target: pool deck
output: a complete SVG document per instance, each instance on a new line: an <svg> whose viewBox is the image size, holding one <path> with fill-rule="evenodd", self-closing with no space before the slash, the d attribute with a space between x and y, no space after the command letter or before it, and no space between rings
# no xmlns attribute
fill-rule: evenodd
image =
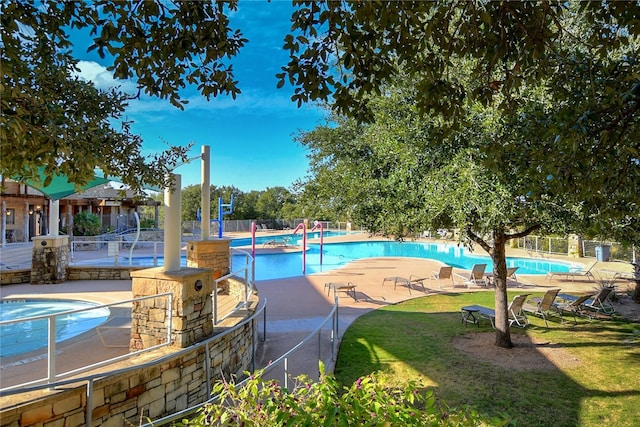
<svg viewBox="0 0 640 427"><path fill-rule="evenodd" d="M432 285L428 278L443 264L434 260L415 258L386 257L357 260L333 271L290 278L258 281L256 285L260 298L267 298L266 323L267 339L258 348L258 367L262 367L275 360L303 339L318 326L331 310L334 299L333 292L327 295L326 283L351 283L355 285L356 302L349 292L339 291L339 338L355 319L372 310L413 298L441 293L486 291L486 288L457 286L453 289L449 280L443 290L435 280ZM113 281L69 281L56 285L34 285L28 284L4 285L0 287L0 298L10 298L40 297L77 299L106 303L110 303L132 299L131 280ZM579 293L593 290L599 284L585 278L577 278L573 281L556 278L549 280L543 275L519 275L518 279L522 284L521 288L510 287L510 292L526 293L544 291L551 288L559 288L565 293ZM318 339L312 339L309 345L304 346L289 361L289 373L293 376L304 374L317 379ZM95 338L87 342L78 343L69 349L78 358L105 351L104 345ZM427 277L424 282L426 293L419 287L412 287L411 291L400 283L394 288L394 281L383 281L388 277L408 277L412 276ZM8 244L0 253L0 261L6 264L30 264L30 260L10 258L12 244ZM324 242L351 241L363 241L375 239L361 233L328 238ZM599 263L596 269L619 269L626 264L617 262ZM553 259L587 264L591 260L554 256ZM282 367L277 367L266 376L282 380L283 376ZM509 248L506 255L530 257L525 251ZM269 248L264 251L291 251L297 248ZM26 251L17 243L18 252L30 255L30 251ZM322 358L327 355L329 344L324 344ZM122 354L126 349L110 349L108 351ZM0 377L7 374L4 363L0 370ZM331 372L335 364L331 363L327 368ZM29 369L27 362L20 369ZM328 331L323 331L323 337L328 335ZM454 273L464 271L455 268Z"/></svg>

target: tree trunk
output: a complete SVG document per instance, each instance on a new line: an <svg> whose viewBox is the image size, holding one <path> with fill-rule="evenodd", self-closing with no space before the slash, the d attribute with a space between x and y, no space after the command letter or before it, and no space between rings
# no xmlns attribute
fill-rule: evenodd
<svg viewBox="0 0 640 427"><path fill-rule="evenodd" d="M636 284L632 297L634 302L640 304L640 262L636 262L631 264L634 266L634 276Z"/></svg>
<svg viewBox="0 0 640 427"><path fill-rule="evenodd" d="M506 263L506 237L503 231L494 231L494 240L493 247L490 254L494 265L493 275L495 287L495 309L496 317L495 321L496 333L496 346L504 348L513 348L513 345L510 334L509 319L507 310L508 304L507 294Z"/></svg>

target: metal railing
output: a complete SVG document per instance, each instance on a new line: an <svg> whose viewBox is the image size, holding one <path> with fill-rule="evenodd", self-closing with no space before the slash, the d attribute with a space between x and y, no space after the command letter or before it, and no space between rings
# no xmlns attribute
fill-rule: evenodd
<svg viewBox="0 0 640 427"><path fill-rule="evenodd" d="M270 362L266 367L263 367L263 375L269 372L281 364L284 366L284 377L283 387L288 389L288 382L290 376L288 362L292 355L293 355L317 336L318 338L318 361L322 361L322 339L321 330L331 321L330 341L331 345L329 361L335 361L337 349L338 335L338 323L339 319L338 314L338 298L336 295L334 305L331 311L319 325L308 335L291 349L274 361ZM213 396L206 401L162 418L156 419L149 423L145 424L141 424L141 427L153 427L168 424L180 420L192 414L205 405L218 399L218 396ZM266 302L265 300L263 327L263 339L266 340ZM251 378L247 378L236 384L236 387L243 387ZM253 371L256 371L255 362L255 352L254 354L254 366Z"/></svg>
<svg viewBox="0 0 640 427"><path fill-rule="evenodd" d="M87 389L86 394L87 398L85 420L88 427L92 426L92 418L94 390L93 385L98 380L123 374L134 370L147 369L152 368L174 358L189 353L203 346L208 353L209 343L233 333L255 319L260 315L266 315L266 298L262 303L253 314L235 326L194 345L176 352L145 363L141 363L121 369L64 380L45 385L38 385L23 387L19 389L0 389L0 397L13 394L24 393L49 388L58 388L70 384L86 382ZM254 330L253 335L254 336L252 349L253 369L255 370L255 363L257 330ZM211 369L205 369L207 388L211 389L210 385L212 381Z"/></svg>
<svg viewBox="0 0 640 427"><path fill-rule="evenodd" d="M169 345L171 341L172 319L173 293L165 293L155 295L135 298L114 303L99 305L86 308L61 312L57 313L10 320L0 322L0 327L16 324L31 324L42 319L47 321L47 349L46 353L47 363L47 376L42 378L0 389L0 395L8 391L27 388L33 385L46 384L50 385L58 380L126 359L136 355ZM58 328L56 328L56 319L59 317L68 317L79 313L84 312L129 304L159 297L168 298L167 311L167 338L165 342L153 346L146 349L136 351L87 365L64 372L58 373L56 367L57 353L56 349ZM100 325L95 329L100 337Z"/></svg>

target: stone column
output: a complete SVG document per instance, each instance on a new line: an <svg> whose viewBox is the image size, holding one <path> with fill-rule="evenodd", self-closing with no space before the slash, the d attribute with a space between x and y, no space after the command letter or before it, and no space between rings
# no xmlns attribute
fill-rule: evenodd
<svg viewBox="0 0 640 427"><path fill-rule="evenodd" d="M217 279L230 273L230 239L225 238L202 241L189 241L187 244L187 266L190 267L210 269L212 282ZM229 284L226 280L218 284L220 294L229 294Z"/></svg>
<svg viewBox="0 0 640 427"><path fill-rule="evenodd" d="M66 280L68 266L69 262L68 258L69 254L69 243L68 236L35 236L32 239L33 243L31 277L31 284L54 284L61 283Z"/></svg>
<svg viewBox="0 0 640 427"><path fill-rule="evenodd" d="M568 235L568 256L580 258L584 256L583 252L582 239L577 235Z"/></svg>
<svg viewBox="0 0 640 427"><path fill-rule="evenodd" d="M213 290L210 271L206 269L184 268L179 270L166 272L162 267L158 267L131 272L133 298L156 295L169 292L173 293L173 302L170 308L172 320L170 333L171 345L180 348L185 348L211 335L213 331L213 323L212 316L213 310L211 294ZM134 351L152 347L166 342L168 333L168 297L159 297L133 302L130 344L130 350Z"/></svg>

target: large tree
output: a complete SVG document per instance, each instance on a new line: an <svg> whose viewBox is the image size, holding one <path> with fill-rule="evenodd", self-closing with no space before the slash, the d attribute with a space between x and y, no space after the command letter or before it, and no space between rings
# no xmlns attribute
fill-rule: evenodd
<svg viewBox="0 0 640 427"><path fill-rule="evenodd" d="M235 97L239 92L231 67L224 60L234 56L246 41L239 31L230 28L227 14L235 10L237 2L191 2L143 1L127 2L108 0L89 2L53 0L47 1L10 0L1 4L2 78L0 85L0 139L1 143L0 172L3 176L38 179L38 167L45 166L45 181L55 174L63 173L80 186L93 178L94 168L100 168L109 176L118 177L137 190L144 184L165 184L165 173L185 158L187 147L170 147L164 152L147 157L141 154L142 139L130 132L122 117L128 98L142 93L166 99L180 109L186 101L180 99L180 90L188 84L196 86L207 99L222 93ZM71 34L79 32L89 34L93 41L88 48L114 60L109 68L117 79L132 79L138 86L138 94L122 94L118 90L102 91L76 77L77 61L72 54Z"/></svg>
<svg viewBox="0 0 640 427"><path fill-rule="evenodd" d="M350 122L343 128L324 127L313 138L321 137L330 155L322 158L318 181L343 180L348 186L337 197L347 210L354 206L371 227L401 235L408 225L446 223L460 227L463 239L477 243L493 257L496 281L497 346L511 347L507 316L505 248L506 241L541 227L578 231L597 228L604 233L616 228L623 241L638 241L637 221L640 204L640 153L638 121L639 96L637 27L638 5L602 2L593 3L499 2L394 2L345 4L304 2L293 24L310 36L287 39L292 59L282 75L298 86L297 100L330 99L334 111L372 124ZM383 106L371 93L389 97L388 87L406 73L414 90L393 108ZM413 107L409 123L400 114L403 101ZM346 155L358 164L356 169L339 164ZM415 126L413 116L422 117L431 125ZM338 73L331 60L342 66ZM357 179L357 187L346 182ZM404 125L395 125L397 116Z"/></svg>

